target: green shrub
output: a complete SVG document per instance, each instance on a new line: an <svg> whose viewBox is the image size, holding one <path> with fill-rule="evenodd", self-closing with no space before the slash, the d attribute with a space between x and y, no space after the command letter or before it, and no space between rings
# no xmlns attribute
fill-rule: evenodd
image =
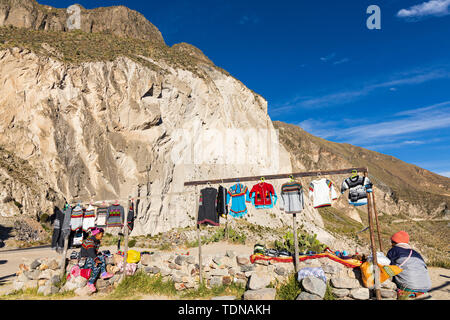
<svg viewBox="0 0 450 320"><path fill-rule="evenodd" d="M300 230L297 231L298 237L298 242L299 252L311 251L318 252L323 252L327 246L319 241L316 234L312 235L305 233ZM281 241L276 240L274 244L276 250L288 250L290 253L295 251L294 241L294 237L292 232L288 232L283 236L283 240Z"/></svg>
<svg viewBox="0 0 450 320"><path fill-rule="evenodd" d="M45 223L49 221L49 215L47 213L43 213L40 217L40 221L41 223Z"/></svg>
<svg viewBox="0 0 450 320"><path fill-rule="evenodd" d="M129 239L128 246L130 248L131 248L135 246L137 241L135 239L131 239L130 241Z"/></svg>
<svg viewBox="0 0 450 320"><path fill-rule="evenodd" d="M297 281L295 272L287 278L285 282L284 282L278 287L276 297L277 300L295 300L297 297L301 292L301 287L299 282Z"/></svg>

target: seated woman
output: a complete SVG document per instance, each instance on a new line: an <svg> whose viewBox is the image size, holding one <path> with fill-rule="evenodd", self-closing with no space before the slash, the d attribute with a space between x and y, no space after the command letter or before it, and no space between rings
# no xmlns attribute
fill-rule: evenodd
<svg viewBox="0 0 450 320"><path fill-rule="evenodd" d="M109 273L106 270L106 264L105 257L98 254L98 250L100 246L100 242L104 234L104 230L101 228L93 228L91 231L92 235L84 240L81 248L80 253L81 257L87 257L85 267L91 269L91 274L88 280L88 284L87 285L92 292L96 292L96 288L94 284L98 277L101 272L100 278L105 279L111 278L114 275Z"/></svg>
<svg viewBox="0 0 450 320"><path fill-rule="evenodd" d="M388 251L387 256L391 261L391 265L397 265L404 270L393 278L398 287L398 297L410 297L415 298L420 296L427 292L431 289L431 282L427 267L421 255L410 247L409 242L409 235L404 231L399 231L391 237L392 248Z"/></svg>

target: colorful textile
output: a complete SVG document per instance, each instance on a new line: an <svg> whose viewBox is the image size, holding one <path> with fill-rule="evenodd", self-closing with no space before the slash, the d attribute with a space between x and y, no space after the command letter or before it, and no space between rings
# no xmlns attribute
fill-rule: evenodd
<svg viewBox="0 0 450 320"><path fill-rule="evenodd" d="M119 204L112 204L108 209L107 226L108 228L115 227L123 227L124 215L124 208Z"/></svg>
<svg viewBox="0 0 450 320"><path fill-rule="evenodd" d="M402 287L401 287L397 289L397 298L400 299L407 297L405 298L410 298L414 299L419 297L427 293L429 291L418 290L414 290Z"/></svg>
<svg viewBox="0 0 450 320"><path fill-rule="evenodd" d="M106 222L107 220L108 212L108 208L107 206L97 207L96 218L96 219L95 223L97 227L101 227L103 228L107 226Z"/></svg>
<svg viewBox="0 0 450 320"><path fill-rule="evenodd" d="M82 228L83 214L83 208L78 204L72 209L71 214L71 222L70 220L71 230L73 231L77 231Z"/></svg>
<svg viewBox="0 0 450 320"><path fill-rule="evenodd" d="M253 186L249 194L249 198L250 198L254 206L258 209L262 209L273 208L277 201L277 196L273 187L270 183L261 182Z"/></svg>
<svg viewBox="0 0 450 320"><path fill-rule="evenodd" d="M348 201L350 205L357 206L367 205L367 193L372 191L372 184L368 177L363 177L356 175L358 176L348 178L343 181L341 187L341 195L347 190L349 190Z"/></svg>
<svg viewBox="0 0 450 320"><path fill-rule="evenodd" d="M310 255L305 255L299 256L299 261L303 261L311 259L328 258L332 260L340 263L347 267L352 268L359 267L362 263L361 261L354 259L342 259L338 257L333 254L326 252L318 254ZM270 257L260 254L254 254L250 256L251 264L258 260L272 260L278 262L292 263L294 258L292 257L284 257L280 256L276 257Z"/></svg>
<svg viewBox="0 0 450 320"><path fill-rule="evenodd" d="M317 180L313 180L310 184L309 189L309 197L313 199L313 207L316 208L322 207L331 206L331 200L337 199L337 194L335 190L331 181L325 178ZM329 196L331 192L331 197Z"/></svg>
<svg viewBox="0 0 450 320"><path fill-rule="evenodd" d="M95 227L95 208L91 205L90 204L84 213L82 227L83 231L87 232L93 228Z"/></svg>
<svg viewBox="0 0 450 320"><path fill-rule="evenodd" d="M209 187L201 190L200 194L199 203L199 208L198 215L197 224L207 224L217 226L219 225L219 216L217 212L217 189Z"/></svg>
<svg viewBox="0 0 450 320"><path fill-rule="evenodd" d="M374 287L374 270L372 262L366 261L360 266L362 277L363 284L366 288L373 289ZM384 281L395 276L402 272L402 269L397 266L393 265L385 266L378 264L379 272L380 283L386 282Z"/></svg>
<svg viewBox="0 0 450 320"><path fill-rule="evenodd" d="M94 258L97 256L99 247L100 247L100 241L93 236L91 236L87 238L82 242L80 253L81 257L89 257Z"/></svg>
<svg viewBox="0 0 450 320"><path fill-rule="evenodd" d="M304 278L309 277L315 277L321 279L326 283L327 280L323 269L320 267L308 267L306 268L302 268L298 273L297 280L300 281Z"/></svg>
<svg viewBox="0 0 450 320"><path fill-rule="evenodd" d="M280 210L284 210L288 214L300 213L304 208L304 201L303 188L300 182L293 181L283 184L281 187L281 200Z"/></svg>
<svg viewBox="0 0 450 320"><path fill-rule="evenodd" d="M236 218L242 217L247 214L247 210L246 203L251 203L248 188L240 183L237 183L228 189L226 202L228 205L231 199L232 203L230 210L230 215Z"/></svg>

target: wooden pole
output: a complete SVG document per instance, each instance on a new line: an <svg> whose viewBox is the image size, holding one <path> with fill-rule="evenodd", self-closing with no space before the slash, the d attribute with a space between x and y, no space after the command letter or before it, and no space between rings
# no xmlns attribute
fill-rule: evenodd
<svg viewBox="0 0 450 320"><path fill-rule="evenodd" d="M293 217L293 231L294 239L295 255L294 253L295 268L296 274L299 270L299 251L297 235L297 226L296 219L296 215L294 212Z"/></svg>
<svg viewBox="0 0 450 320"><path fill-rule="evenodd" d="M197 236L198 240L199 258L199 278L200 286L203 282L202 267L202 262L201 243L200 226L201 225L197 223ZM195 194L196 200L196 222L198 222L199 201L198 187L196 186L195 190L196 190Z"/></svg>
<svg viewBox="0 0 450 320"><path fill-rule="evenodd" d="M372 187L372 191L371 193L372 199L372 203L375 216L376 225L378 237L380 251L383 252L382 240L381 239L379 223L378 217L378 213L376 209L375 199L374 192L374 187Z"/></svg>
<svg viewBox="0 0 450 320"><path fill-rule="evenodd" d="M127 259L128 251L128 237L129 231L127 222L128 220L128 216L130 205L130 197L127 202L127 206L125 210L124 217L124 240L125 244L124 255L123 264L122 281L126 276Z"/></svg>
<svg viewBox="0 0 450 320"><path fill-rule="evenodd" d="M380 283L379 270L377 260L377 254L373 228L372 211L371 200L370 193L367 198L368 218L369 225L370 239L371 244L372 258L374 274L374 283L376 298L377 300L381 300ZM364 175L367 177L367 171Z"/></svg>

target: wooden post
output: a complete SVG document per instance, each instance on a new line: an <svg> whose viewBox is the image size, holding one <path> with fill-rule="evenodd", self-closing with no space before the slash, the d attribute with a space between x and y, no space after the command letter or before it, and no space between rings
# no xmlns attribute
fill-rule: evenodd
<svg viewBox="0 0 450 320"><path fill-rule="evenodd" d="M195 189L196 205L196 212L197 234L198 241L199 257L199 278L200 286L203 282L202 269L202 263L201 244L200 226L197 222L198 222L199 200L198 188L196 185Z"/></svg>
<svg viewBox="0 0 450 320"><path fill-rule="evenodd" d="M65 238L64 241L64 247L62 255L61 266L61 270L60 279L62 280L66 272L66 257L68 248L68 244L70 235L70 230L68 234Z"/></svg>
<svg viewBox="0 0 450 320"><path fill-rule="evenodd" d="M376 209L375 198L374 193L374 189L372 186L372 190L371 194L372 198L372 203L375 216L376 225L378 237L380 251L383 252L382 240L381 239L379 223L378 217L378 213Z"/></svg>
<svg viewBox="0 0 450 320"><path fill-rule="evenodd" d="M299 270L299 251L297 235L297 226L296 219L296 215L294 212L293 217L293 228L294 242L295 252L294 257L295 265L294 263L296 274Z"/></svg>
<svg viewBox="0 0 450 320"><path fill-rule="evenodd" d="M125 218L124 225L124 240L125 244L124 255L123 266L122 281L126 276L127 258L128 252L127 254L128 248L128 223L127 225L128 217L128 213L130 205L130 198L128 198L127 205L126 209L124 210L125 212L124 214Z"/></svg>
<svg viewBox="0 0 450 320"><path fill-rule="evenodd" d="M372 210L371 201L370 193L367 198L368 218L369 225L370 239L371 244L372 258L374 274L374 283L376 298L377 300L381 300L380 283L379 271L377 260L377 253L374 235L373 224L371 208ZM368 172L365 172L365 176L367 177Z"/></svg>

